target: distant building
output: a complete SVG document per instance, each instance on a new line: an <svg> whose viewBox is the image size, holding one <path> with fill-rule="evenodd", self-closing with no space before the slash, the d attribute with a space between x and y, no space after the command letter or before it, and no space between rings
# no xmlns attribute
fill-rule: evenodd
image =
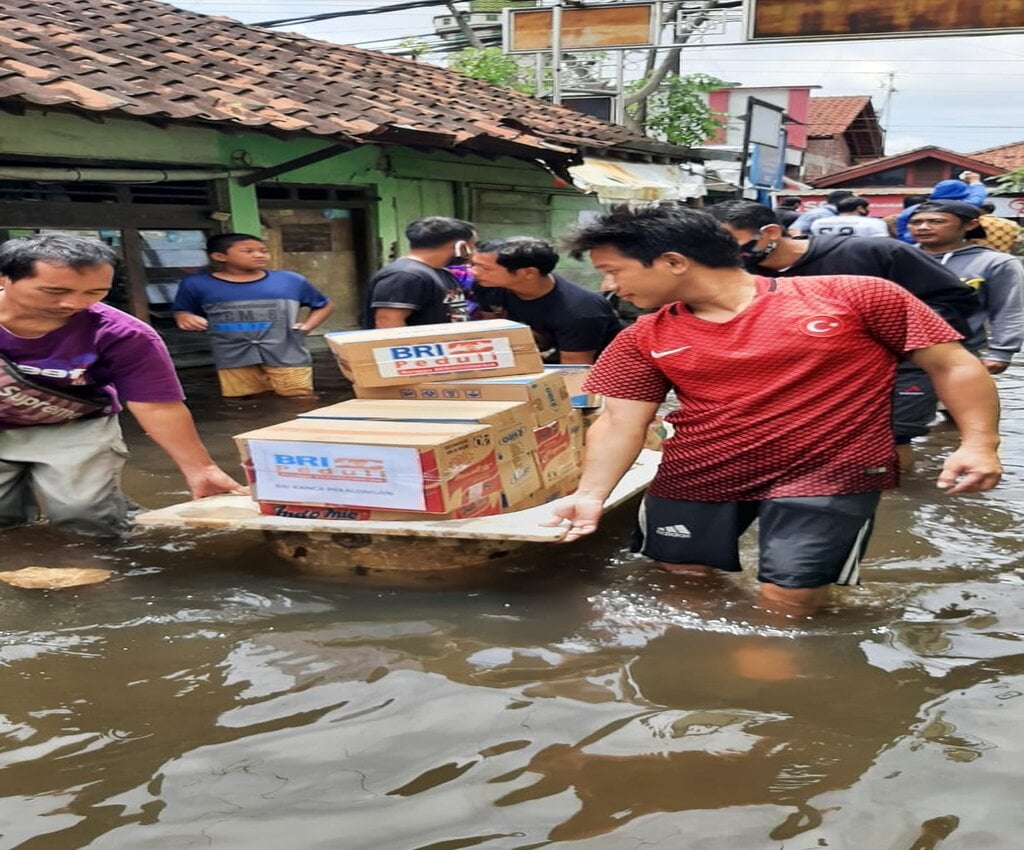
<svg viewBox="0 0 1024 850"><path fill-rule="evenodd" d="M1024 165L1024 142L1000 146L968 154L960 153L933 145L924 146L898 154L880 157L832 172L814 181L812 190L780 193L780 197L790 195L799 196L805 209L817 206L828 192L838 188L848 188L870 201L870 214L882 217L902 210L902 200L907 195L929 193L938 181L955 178L965 170L977 172L986 180ZM996 207L996 214L1014 218L1024 216L1024 201L1017 196L994 196L989 197Z"/></svg>
<svg viewBox="0 0 1024 850"><path fill-rule="evenodd" d="M462 23L469 28L484 46L500 46L502 38L503 9L508 8L533 7L537 5L536 0L471 0L469 12L462 15ZM455 49L466 46L466 38L457 16L449 14L434 17L433 22L435 33L444 40L452 43Z"/></svg>
<svg viewBox="0 0 1024 850"><path fill-rule="evenodd" d="M869 96L810 97L808 120L808 138L802 177L804 182L816 184L820 178L863 162L881 157L884 153L884 135Z"/></svg>

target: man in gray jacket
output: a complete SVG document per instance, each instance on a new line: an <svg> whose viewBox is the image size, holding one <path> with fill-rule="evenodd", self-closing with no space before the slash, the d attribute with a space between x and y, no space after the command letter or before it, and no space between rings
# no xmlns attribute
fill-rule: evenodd
<svg viewBox="0 0 1024 850"><path fill-rule="evenodd" d="M981 306L977 313L969 318L970 334L963 344L977 353L990 373L997 374L1005 371L1024 341L1024 269L1018 257L989 248L973 244L967 240L985 237L978 219L982 212L973 205L958 201L930 201L920 205L909 219L908 228L920 247L977 290Z"/></svg>

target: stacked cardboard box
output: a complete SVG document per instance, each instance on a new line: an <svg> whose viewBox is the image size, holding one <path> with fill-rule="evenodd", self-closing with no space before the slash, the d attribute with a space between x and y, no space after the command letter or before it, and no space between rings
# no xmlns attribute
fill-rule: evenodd
<svg viewBox="0 0 1024 850"><path fill-rule="evenodd" d="M433 325L326 335L342 371L351 379L358 398L305 413L296 420L236 436L250 484L263 513L285 517L343 519L445 519L485 515L537 506L572 491L579 477L583 429L561 372L544 371L530 329L516 323L499 320L451 325Z"/></svg>
<svg viewBox="0 0 1024 850"><path fill-rule="evenodd" d="M299 419L237 435L236 439L253 495L263 513L281 516L312 516L317 508L323 517L359 519L451 518L492 514L501 510L502 486L491 427L474 424L418 423L414 429L402 422Z"/></svg>
<svg viewBox="0 0 1024 850"><path fill-rule="evenodd" d="M541 371L542 363L530 327L503 319L474 322L436 324L372 330L329 333L325 338L343 373L357 387L380 387L415 384L451 378L472 378L522 374Z"/></svg>
<svg viewBox="0 0 1024 850"><path fill-rule="evenodd" d="M404 422L410 431L416 431L421 424L483 425L488 429L494 450L501 485L502 505L514 505L541 487L541 481L537 461L537 445L528 405L518 402L462 402L355 399L304 413L301 418L335 422L357 421Z"/></svg>

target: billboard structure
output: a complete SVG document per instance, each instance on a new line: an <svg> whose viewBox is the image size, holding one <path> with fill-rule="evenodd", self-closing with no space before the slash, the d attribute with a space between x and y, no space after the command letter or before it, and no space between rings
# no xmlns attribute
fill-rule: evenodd
<svg viewBox="0 0 1024 850"><path fill-rule="evenodd" d="M759 190L759 197L766 190L781 187L785 166L786 131L784 127L785 114L782 107L756 98L749 98L745 126L743 168L741 186L749 186Z"/></svg>
<svg viewBox="0 0 1024 850"><path fill-rule="evenodd" d="M864 0L816 0L802 3L791 0L749 0L747 35L750 41L842 40L887 37L928 37L1024 31L1024 0Z"/></svg>
<svg viewBox="0 0 1024 850"><path fill-rule="evenodd" d="M503 52L514 54L532 54L536 57L538 90L542 88L544 54L550 54L550 97L552 103L563 104L563 54L574 51L609 51L617 54L616 84L613 91L578 90L564 93L592 101L594 96L609 98L608 113L611 120L621 122L623 118L624 54L627 49L655 47L659 42L661 25L660 1L626 2L593 6L564 6L559 1L552 7L504 8ZM564 100L569 105L571 97Z"/></svg>
<svg viewBox="0 0 1024 850"><path fill-rule="evenodd" d="M658 10L653 2L641 2L599 6L515 8L505 8L504 53L527 53L550 50L556 47L563 51L635 48L648 48L658 45L660 25Z"/></svg>

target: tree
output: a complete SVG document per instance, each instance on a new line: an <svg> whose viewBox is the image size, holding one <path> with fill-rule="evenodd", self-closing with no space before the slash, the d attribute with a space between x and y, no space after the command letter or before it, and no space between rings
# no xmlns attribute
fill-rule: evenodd
<svg viewBox="0 0 1024 850"><path fill-rule="evenodd" d="M1024 192L1024 166L1008 172L994 179L994 185L995 190L1000 193L1019 193Z"/></svg>
<svg viewBox="0 0 1024 850"><path fill-rule="evenodd" d="M535 86L530 76L514 57L506 54L499 47L475 48L470 47L451 53L446 66L451 70L471 78L528 94L535 94Z"/></svg>
<svg viewBox="0 0 1024 850"><path fill-rule="evenodd" d="M724 117L712 111L704 97L705 94L726 85L722 80L706 74L696 74L681 76L675 73L664 76L659 85L644 99L643 108L646 118L643 127L636 127L654 137L676 145L691 147L706 143L724 124ZM627 115L634 119L641 110L640 102L635 102L627 108ZM638 91L648 84L646 77L630 86L630 91Z"/></svg>
<svg viewBox="0 0 1024 850"><path fill-rule="evenodd" d="M709 107L703 95L728 84L708 74L680 75L679 69L683 45L719 13L741 7L743 0L677 0L663 4L663 28L671 27L672 41L667 45L650 49L643 60L646 67L643 79L628 86L625 96L626 126L639 133L645 133L676 145L693 146L706 142L724 124L724 116L717 115ZM476 79L529 94L537 94L533 70L525 68L517 58L503 53L499 47L476 48L470 47L449 54L447 65L449 69ZM584 54L575 54L575 61L585 63ZM677 25L673 23L681 13L684 19ZM550 81L550 67L545 72L545 81Z"/></svg>

